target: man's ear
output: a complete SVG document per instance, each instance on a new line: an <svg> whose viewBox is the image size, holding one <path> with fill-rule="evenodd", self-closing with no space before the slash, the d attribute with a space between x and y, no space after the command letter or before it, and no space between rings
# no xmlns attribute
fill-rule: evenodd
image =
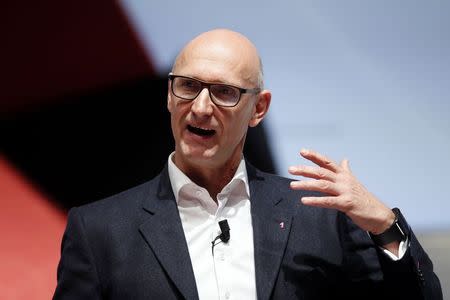
<svg viewBox="0 0 450 300"><path fill-rule="evenodd" d="M173 103L170 87L171 83L172 82L168 81L168 85L167 98L167 108L170 113L172 113L172 107Z"/></svg>
<svg viewBox="0 0 450 300"><path fill-rule="evenodd" d="M271 99L271 92L268 90L263 90L263 91L259 93L257 101L255 104L255 110L252 117L249 122L249 127L254 127L258 125L262 120L268 111L270 105Z"/></svg>

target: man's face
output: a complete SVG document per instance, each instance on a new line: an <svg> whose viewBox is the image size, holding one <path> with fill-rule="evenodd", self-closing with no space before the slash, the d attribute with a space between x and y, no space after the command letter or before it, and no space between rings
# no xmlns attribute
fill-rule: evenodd
<svg viewBox="0 0 450 300"><path fill-rule="evenodd" d="M255 126L259 122L254 122L254 116L257 109L256 105L259 95L247 94L242 94L239 103L233 107L221 107L214 104L210 98L209 92L206 88L202 90L196 99L189 101L181 99L172 94L169 85L168 98L168 108L171 114L171 124L176 146L175 162L180 166L219 167L239 159L241 155L248 126ZM245 61L245 57L237 55L225 47L204 46L186 50L183 57L174 69L174 74L186 76L208 82L228 84L246 88L256 88L254 77L254 66Z"/></svg>

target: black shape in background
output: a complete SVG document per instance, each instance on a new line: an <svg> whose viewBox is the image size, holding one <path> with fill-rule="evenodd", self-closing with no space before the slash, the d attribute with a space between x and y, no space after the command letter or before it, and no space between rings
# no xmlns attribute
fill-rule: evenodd
<svg viewBox="0 0 450 300"><path fill-rule="evenodd" d="M11 161L60 206L67 209L103 198L149 180L160 172L167 160L169 153L175 149L170 127L170 116L166 107L167 79L148 76L139 79L96 90L86 91L82 94L67 96L29 111L1 116L1 149L6 156ZM246 158L254 165L264 171L275 173L275 168L264 128L261 124L249 130L244 151Z"/></svg>

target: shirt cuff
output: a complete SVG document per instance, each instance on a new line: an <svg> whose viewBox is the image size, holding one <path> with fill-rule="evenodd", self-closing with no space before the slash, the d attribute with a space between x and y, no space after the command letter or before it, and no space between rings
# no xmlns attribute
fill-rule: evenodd
<svg viewBox="0 0 450 300"><path fill-rule="evenodd" d="M388 256L388 257L394 261L397 261L402 259L408 248L408 238L406 238L406 240L400 242L398 252L398 256L397 256L391 252L386 249L385 249L382 247L379 248Z"/></svg>

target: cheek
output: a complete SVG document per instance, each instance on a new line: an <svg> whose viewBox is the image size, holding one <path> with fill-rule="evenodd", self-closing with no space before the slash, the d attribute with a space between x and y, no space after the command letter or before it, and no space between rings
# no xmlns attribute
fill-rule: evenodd
<svg viewBox="0 0 450 300"><path fill-rule="evenodd" d="M229 124L228 129L230 137L230 138L240 140L245 133L247 132L249 123L251 118L248 112L243 112L240 114L234 115L229 118L227 124Z"/></svg>
<svg viewBox="0 0 450 300"><path fill-rule="evenodd" d="M171 115L171 118L174 123L181 121L182 118L186 115L189 110L189 106L188 103L182 103L174 101L169 101L168 105L168 109Z"/></svg>
<svg viewBox="0 0 450 300"><path fill-rule="evenodd" d="M254 111L252 108L253 107L246 107L246 109L245 110L241 112L240 116L237 118L241 121L238 122L240 127L245 129L246 130L247 130L251 121Z"/></svg>
<svg viewBox="0 0 450 300"><path fill-rule="evenodd" d="M181 108L176 106L177 105L170 105L169 112L170 112L171 124L172 130L174 134L177 134L181 129L181 125L183 116L183 112Z"/></svg>

